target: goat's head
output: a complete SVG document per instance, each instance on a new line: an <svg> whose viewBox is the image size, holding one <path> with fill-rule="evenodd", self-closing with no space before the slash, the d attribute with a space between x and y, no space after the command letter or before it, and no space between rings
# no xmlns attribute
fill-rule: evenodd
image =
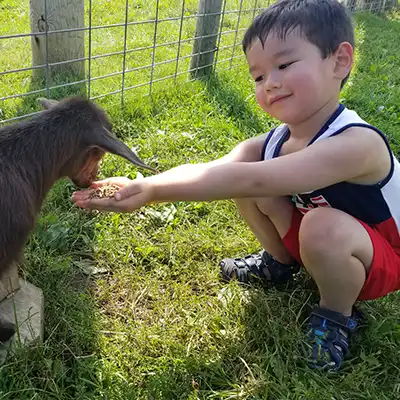
<svg viewBox="0 0 400 400"><path fill-rule="evenodd" d="M142 162L133 151L125 144L111 133L112 126L105 112L99 107L90 101L75 97L59 101L42 98L38 99L43 108L47 110L52 110L68 108L72 110L68 118L81 118L71 125L81 132L73 137L79 138L77 145L78 151L67 162L63 169L63 175L68 176L77 187L87 187L91 185L97 176L99 168L99 164L103 157L108 152L121 156L138 166L154 172L156 170Z"/></svg>

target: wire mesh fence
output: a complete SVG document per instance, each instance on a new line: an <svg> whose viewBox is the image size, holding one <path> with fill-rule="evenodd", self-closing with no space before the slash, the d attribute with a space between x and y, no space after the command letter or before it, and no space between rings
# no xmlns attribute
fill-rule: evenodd
<svg viewBox="0 0 400 400"><path fill-rule="evenodd" d="M343 3L352 11L366 11L374 13L382 13L391 9L398 4L398 0L339 0Z"/></svg>
<svg viewBox="0 0 400 400"><path fill-rule="evenodd" d="M122 106L127 100L150 94L159 86L163 86L167 83L193 79L205 72L233 69L245 61L241 48L241 40L245 30L256 15L273 1L251 0L41 0L3 0L0 4L0 17L4 22L0 28L0 125L36 114L40 109L35 99L39 97L59 98L73 94L84 94L92 99L97 100L119 97ZM384 11L397 2L391 0L341 0L352 10L364 9L374 12Z"/></svg>
<svg viewBox="0 0 400 400"><path fill-rule="evenodd" d="M198 0L164 0L142 1L116 0L112 2L107 0L31 0L22 4L17 0L0 3L0 13L10 22L0 27L0 44L3 56L0 60L0 123L11 122L39 112L35 99L41 97L59 98L71 94L85 94L92 99L99 99L111 96L119 96L124 103L129 92L135 92L136 96L147 95L164 82L193 79L200 70L210 68L216 71L233 68L243 60L241 49L241 35L255 15L271 2L260 0L205 0L206 9L202 11ZM198 31L199 21L214 17L214 32L207 35ZM82 4L84 16L81 26L77 26L75 14L82 9L76 5ZM79 51L60 49L66 42L69 47L79 47ZM207 47L201 44L212 38L215 44ZM208 65L201 58L211 52ZM41 47L38 51L42 56L35 56L35 47ZM65 26L66 19L70 21L69 26Z"/></svg>

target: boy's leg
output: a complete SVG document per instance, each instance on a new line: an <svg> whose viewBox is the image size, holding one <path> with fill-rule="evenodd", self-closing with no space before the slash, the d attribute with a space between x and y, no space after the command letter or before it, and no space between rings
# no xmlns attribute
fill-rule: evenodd
<svg viewBox="0 0 400 400"><path fill-rule="evenodd" d="M319 208L309 211L305 216L296 218L292 204L285 198L267 199L249 199L237 201L240 212L264 248L282 263L290 263L293 259L282 240L290 230L292 234L289 236L292 254L296 254L297 261L301 261L318 286L320 294L320 307L316 307L312 312L307 325L308 348L307 355L312 366L338 369L349 350L349 335L358 324L353 318L353 307L366 281L366 277L371 265L374 254L372 241L365 227L359 222L346 213L330 208Z"/></svg>
<svg viewBox="0 0 400 400"><path fill-rule="evenodd" d="M366 230L358 221L342 211L330 208L318 208L307 213L302 220L299 233L300 252L304 266L316 282L320 293L320 306L349 316L352 314L353 306L358 297L366 279L366 275L371 265L374 253L372 241Z"/></svg>
<svg viewBox="0 0 400 400"><path fill-rule="evenodd" d="M341 211L330 208L318 208L308 212L302 219L299 231L299 248L302 262L318 286L320 297L320 306L314 308L307 323L307 336L306 355L312 367L332 369L339 369L350 348L349 335L357 328L357 312L354 305L363 288L374 257L374 245L366 227L349 215Z"/></svg>
<svg viewBox="0 0 400 400"><path fill-rule="evenodd" d="M241 199L236 201L239 211L257 238L264 249L261 253L248 255L242 258L225 258L220 263L221 272L224 279L229 280L234 278L243 283L247 283L252 280L255 275L265 280L277 284L285 283L292 279L294 273L298 272L300 265L292 256L284 245L282 239L289 230L291 226L294 207L288 198L277 197L273 198Z"/></svg>
<svg viewBox="0 0 400 400"><path fill-rule="evenodd" d="M350 316L352 312L352 308L365 282L367 273L370 267L374 253L372 242L365 228L355 219L342 211L331 208L318 208L308 212L302 219L299 234L301 261L318 286L321 298L320 305L328 309ZM259 198L235 200L241 214L265 250L284 265L293 262L293 258L283 244L282 239L290 229L292 219L293 205L287 198Z"/></svg>
<svg viewBox="0 0 400 400"><path fill-rule="evenodd" d="M286 264L293 262L293 258L283 244L281 238L285 236L290 227L293 209L293 206L289 200L285 198L278 197L276 198L240 199L235 201L242 216L264 249L280 262Z"/></svg>

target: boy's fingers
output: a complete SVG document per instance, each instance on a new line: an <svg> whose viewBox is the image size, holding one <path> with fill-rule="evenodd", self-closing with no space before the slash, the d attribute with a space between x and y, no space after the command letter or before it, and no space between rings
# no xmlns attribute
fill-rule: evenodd
<svg viewBox="0 0 400 400"><path fill-rule="evenodd" d="M145 205L145 202L139 196L133 204L132 197L121 201L117 201L113 198L95 199L88 199L90 198L82 199L76 199L75 204L76 206L87 209L91 209L100 211L123 212L131 212Z"/></svg>
<svg viewBox="0 0 400 400"><path fill-rule="evenodd" d="M109 184L110 182L111 184L111 179L109 178L106 179L93 182L90 186L89 189L95 189Z"/></svg>
<svg viewBox="0 0 400 400"><path fill-rule="evenodd" d="M76 199L75 204L79 207L89 209L93 209L101 211L116 211L117 209L117 205L115 200L113 199L90 199L86 198L88 199Z"/></svg>
<svg viewBox="0 0 400 400"><path fill-rule="evenodd" d="M130 197L138 194L141 190L140 185L137 185L133 183L126 186L120 189L115 195L115 200L120 201L126 199Z"/></svg>
<svg viewBox="0 0 400 400"><path fill-rule="evenodd" d="M72 196L72 200L81 200L86 199L90 196L89 195L90 192L86 190L82 191L78 191L73 193Z"/></svg>

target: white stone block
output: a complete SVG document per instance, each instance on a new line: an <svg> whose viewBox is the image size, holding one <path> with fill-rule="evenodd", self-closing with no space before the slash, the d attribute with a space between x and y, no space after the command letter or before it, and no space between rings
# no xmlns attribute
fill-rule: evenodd
<svg viewBox="0 0 400 400"><path fill-rule="evenodd" d="M44 327L44 299L42 290L26 281L20 279L20 289L15 292L9 298L5 299L0 302L0 315L2 319L16 324L16 332L10 340L2 345L0 343L0 364L3 364L9 350L11 350L15 345L20 346L24 346L33 343L43 341Z"/></svg>

